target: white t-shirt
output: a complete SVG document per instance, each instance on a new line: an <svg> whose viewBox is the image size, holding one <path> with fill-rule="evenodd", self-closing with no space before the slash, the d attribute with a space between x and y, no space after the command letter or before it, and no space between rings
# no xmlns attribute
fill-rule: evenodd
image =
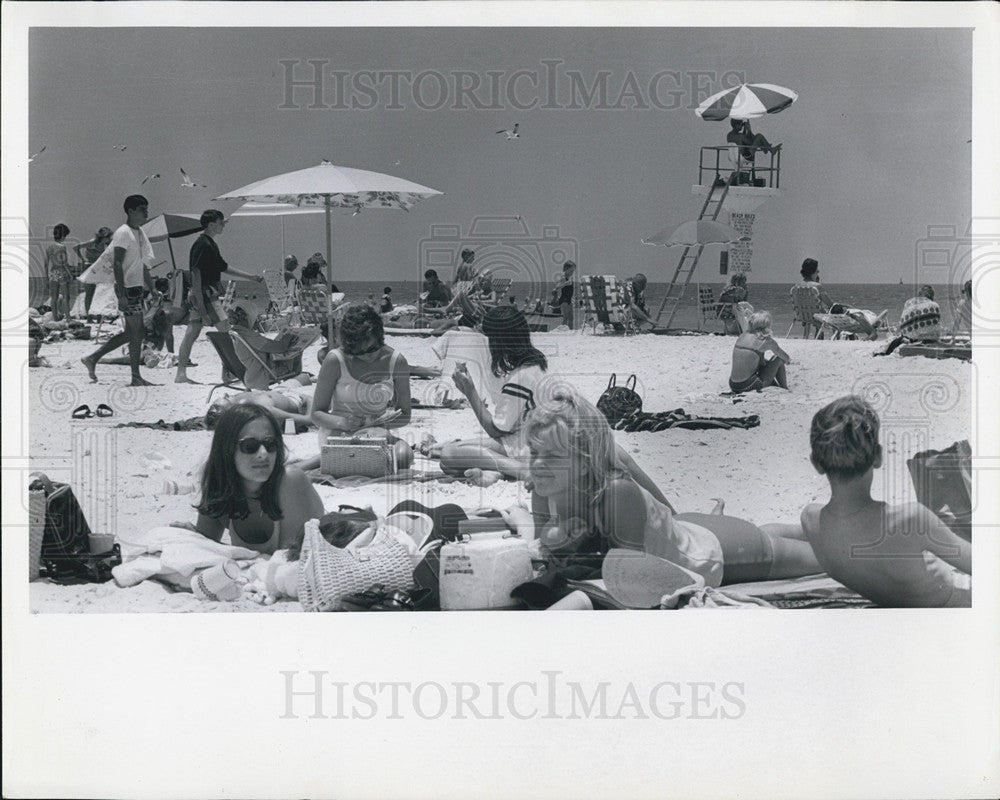
<svg viewBox="0 0 1000 800"><path fill-rule="evenodd" d="M546 374L538 365L521 366L501 379L501 388L494 398L492 416L495 427L499 430L508 433L500 439L507 454L513 457L523 456L526 449L522 428L528 413L536 407L535 390Z"/></svg>
<svg viewBox="0 0 1000 800"><path fill-rule="evenodd" d="M441 361L442 375L450 378L459 362L465 363L477 392L481 398L491 403L500 390L503 379L496 378L491 372L491 358L487 337L479 332L466 329L450 329L431 345L431 349Z"/></svg>
<svg viewBox="0 0 1000 800"><path fill-rule="evenodd" d="M143 285L143 263L151 264L154 257L152 249L146 234L139 230L134 230L124 223L114 233L110 247L113 261L114 248L122 248L126 250L122 265L125 287L137 287Z"/></svg>

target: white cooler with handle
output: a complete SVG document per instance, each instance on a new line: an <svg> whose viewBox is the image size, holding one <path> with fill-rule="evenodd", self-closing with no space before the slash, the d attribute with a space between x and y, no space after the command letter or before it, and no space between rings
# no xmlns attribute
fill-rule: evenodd
<svg viewBox="0 0 1000 800"><path fill-rule="evenodd" d="M534 577L527 541L505 530L464 535L459 541L447 543L440 548L440 570L439 577L440 603L442 610L486 610L517 607L518 601L510 597L511 590Z"/></svg>

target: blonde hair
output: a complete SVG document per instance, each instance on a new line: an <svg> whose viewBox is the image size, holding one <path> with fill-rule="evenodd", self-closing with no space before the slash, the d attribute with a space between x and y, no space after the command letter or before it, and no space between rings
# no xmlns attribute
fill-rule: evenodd
<svg viewBox="0 0 1000 800"><path fill-rule="evenodd" d="M575 388L556 376L547 376L538 385L534 393L536 406L529 416L526 428L529 445L552 445L580 457L584 465L584 474L573 478L586 481L590 502L597 504L611 480L624 474L619 464L612 430L603 414L593 405L583 398Z"/></svg>
<svg viewBox="0 0 1000 800"><path fill-rule="evenodd" d="M770 331L772 327L772 319L769 311L757 311L750 315L747 322L749 332L754 333L766 333Z"/></svg>

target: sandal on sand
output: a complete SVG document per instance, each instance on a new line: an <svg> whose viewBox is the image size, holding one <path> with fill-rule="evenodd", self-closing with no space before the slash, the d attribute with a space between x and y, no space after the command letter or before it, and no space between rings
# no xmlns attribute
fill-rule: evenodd
<svg viewBox="0 0 1000 800"><path fill-rule="evenodd" d="M114 415L114 411L108 404L102 403L96 407L95 411L96 417L110 417Z"/></svg>
<svg viewBox="0 0 1000 800"><path fill-rule="evenodd" d="M85 419L95 416L88 405L81 405L72 411L71 415L73 419Z"/></svg>

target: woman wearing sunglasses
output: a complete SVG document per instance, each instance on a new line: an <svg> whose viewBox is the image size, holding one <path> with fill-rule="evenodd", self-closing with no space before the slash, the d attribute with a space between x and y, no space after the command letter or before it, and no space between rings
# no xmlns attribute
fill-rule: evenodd
<svg viewBox="0 0 1000 800"><path fill-rule="evenodd" d="M405 426L411 420L411 402L409 380L409 366L403 355L385 345L382 319L376 310L367 305L352 305L345 313L339 329L339 346L328 353L323 361L313 398L312 419L319 428L319 440L321 448L329 435L353 434L362 430L385 434L387 429Z"/></svg>
<svg viewBox="0 0 1000 800"><path fill-rule="evenodd" d="M231 406L219 416L201 484L201 501L196 507L199 513L195 529L213 541L221 541L224 530L228 529L232 545L251 549L269 555L280 549L301 546L306 521L324 516L323 504L312 484L299 468L285 466L286 453L280 428L273 416L262 406L250 403Z"/></svg>

